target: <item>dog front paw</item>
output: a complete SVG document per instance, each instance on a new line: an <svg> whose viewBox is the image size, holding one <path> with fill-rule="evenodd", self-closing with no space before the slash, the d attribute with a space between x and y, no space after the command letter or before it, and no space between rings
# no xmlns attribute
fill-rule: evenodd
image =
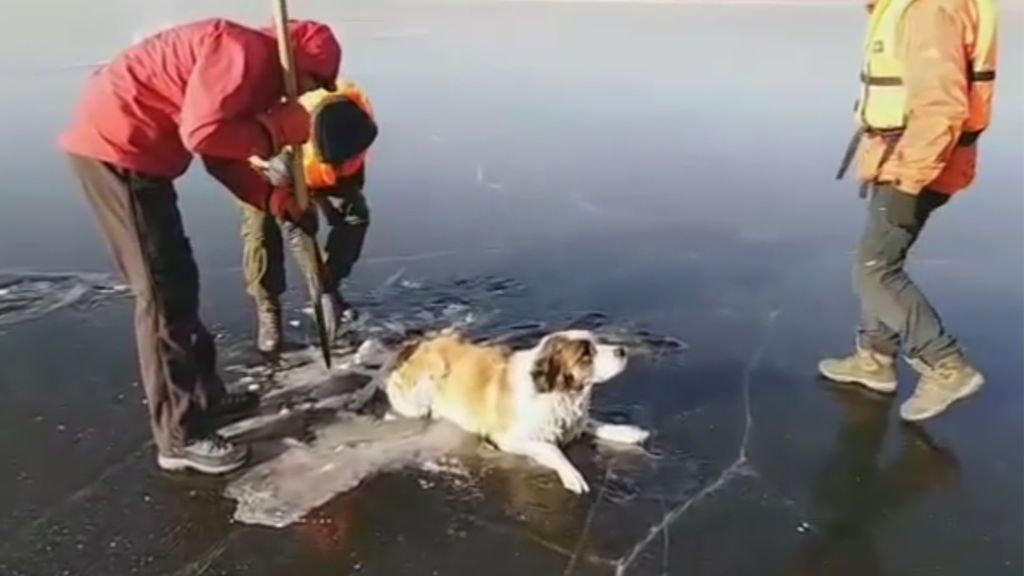
<svg viewBox="0 0 1024 576"><path fill-rule="evenodd" d="M650 432L636 426L619 424L603 424L596 429L596 434L599 439L623 444L638 445L646 441L650 436Z"/></svg>
<svg viewBox="0 0 1024 576"><path fill-rule="evenodd" d="M558 471L559 478L566 489L576 494L581 495L589 491L589 486L580 472L574 467L569 467Z"/></svg>

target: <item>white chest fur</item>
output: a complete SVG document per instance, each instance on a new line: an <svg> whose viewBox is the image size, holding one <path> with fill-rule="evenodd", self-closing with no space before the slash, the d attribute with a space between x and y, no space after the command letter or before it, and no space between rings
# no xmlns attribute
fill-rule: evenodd
<svg viewBox="0 0 1024 576"><path fill-rule="evenodd" d="M539 395L525 408L523 433L533 440L562 444L576 438L583 431L590 405L590 394L588 390L578 394L552 393Z"/></svg>

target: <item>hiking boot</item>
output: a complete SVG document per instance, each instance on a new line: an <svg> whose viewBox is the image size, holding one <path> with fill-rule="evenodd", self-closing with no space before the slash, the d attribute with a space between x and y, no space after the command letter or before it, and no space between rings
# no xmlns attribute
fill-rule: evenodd
<svg viewBox="0 0 1024 576"><path fill-rule="evenodd" d="M922 375L913 395L900 406L900 416L907 421L918 421L933 417L942 412L954 402L978 391L984 383L984 376L967 362L961 354L954 354L939 361L932 367L918 360L909 360L910 365Z"/></svg>
<svg viewBox="0 0 1024 576"><path fill-rule="evenodd" d="M356 320L355 309L343 298L338 290L331 290L323 293L321 301L323 307L326 333L329 342L335 343L338 337L347 331L347 326Z"/></svg>
<svg viewBox="0 0 1024 576"><path fill-rule="evenodd" d="M282 321L279 301L259 298L256 301L258 326L257 335L257 349L264 354L275 354L281 351L282 341L281 335L282 329Z"/></svg>
<svg viewBox="0 0 1024 576"><path fill-rule="evenodd" d="M821 374L830 380L841 383L854 383L859 384L877 392L886 393L893 393L897 386L897 378L895 368L895 357L889 356L858 347L856 353L845 358L826 359L820 362L818 367Z"/></svg>
<svg viewBox="0 0 1024 576"><path fill-rule="evenodd" d="M250 452L247 447L235 445L218 435L214 435L195 440L169 454L158 454L158 466L165 471L181 471L189 469L202 473L214 475L227 473L239 469L246 461Z"/></svg>
<svg viewBox="0 0 1024 576"><path fill-rule="evenodd" d="M356 310L342 295L337 289L328 293L330 304L336 323L339 328L345 325L350 324L358 319L358 315Z"/></svg>

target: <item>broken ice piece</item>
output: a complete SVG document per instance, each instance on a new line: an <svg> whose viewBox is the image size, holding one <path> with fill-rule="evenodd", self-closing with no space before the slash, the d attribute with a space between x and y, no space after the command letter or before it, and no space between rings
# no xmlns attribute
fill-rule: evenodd
<svg viewBox="0 0 1024 576"><path fill-rule="evenodd" d="M371 338L364 341L358 348L354 356L354 363L361 366L367 366L383 364L389 350L378 340Z"/></svg>
<svg viewBox="0 0 1024 576"><path fill-rule="evenodd" d="M287 323L292 327L298 328L301 324L300 321L296 320L291 320Z"/></svg>

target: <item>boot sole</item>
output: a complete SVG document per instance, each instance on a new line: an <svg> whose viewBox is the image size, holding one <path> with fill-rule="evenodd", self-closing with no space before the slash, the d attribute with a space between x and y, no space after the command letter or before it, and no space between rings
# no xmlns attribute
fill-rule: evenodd
<svg viewBox="0 0 1024 576"><path fill-rule="evenodd" d="M175 457L159 455L157 459L158 466L163 470L170 472L179 472L187 470L191 470L209 475L220 475L235 471L242 467L247 462L248 454L238 460L222 464L205 464L193 461L186 458Z"/></svg>
<svg viewBox="0 0 1024 576"><path fill-rule="evenodd" d="M834 382L845 384L857 384L876 392L887 394L891 394L895 392L898 384L897 381L886 381L862 379L829 372L819 366L819 373L826 378Z"/></svg>
<svg viewBox="0 0 1024 576"><path fill-rule="evenodd" d="M978 392L983 386L985 382L985 378L981 373L977 373L966 386L960 389L957 394L952 396L944 403L929 411L909 416L905 415L901 409L900 415L903 420L909 422L919 422L937 416L949 408L954 403L970 396Z"/></svg>

